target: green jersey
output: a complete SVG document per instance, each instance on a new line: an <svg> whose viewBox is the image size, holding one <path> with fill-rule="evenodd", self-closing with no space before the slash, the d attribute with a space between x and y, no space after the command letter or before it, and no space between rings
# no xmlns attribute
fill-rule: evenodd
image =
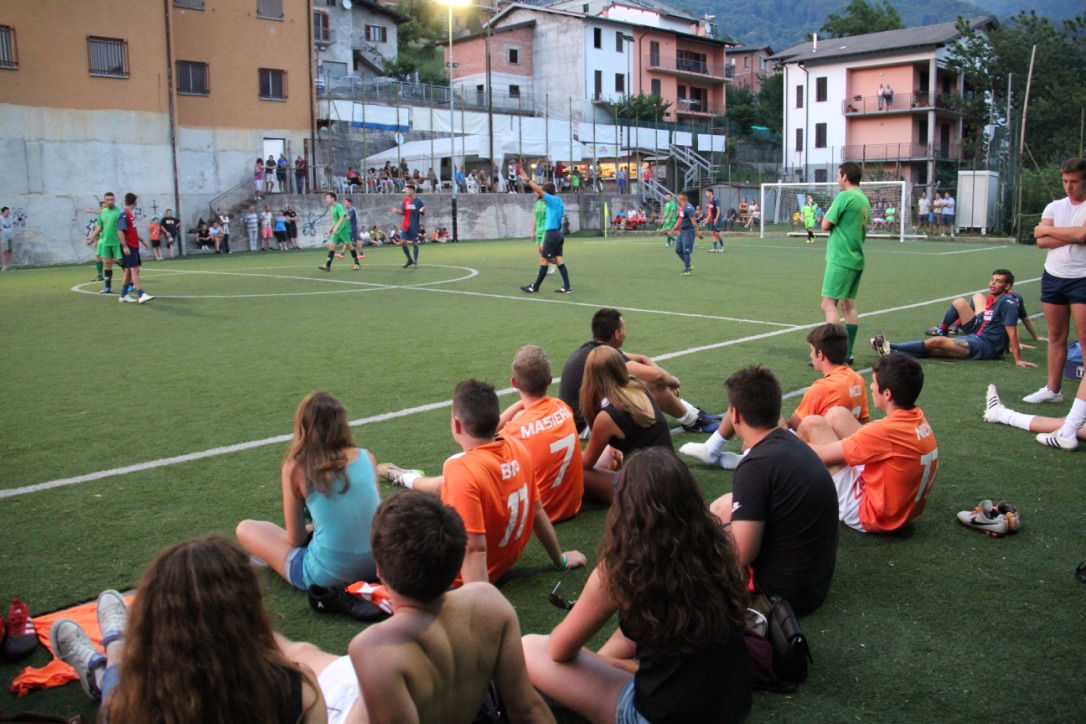
<svg viewBox="0 0 1086 724"><path fill-rule="evenodd" d="M870 203L860 189L856 187L842 192L834 200L824 217L833 225L828 239L826 257L827 263L855 270L864 270L863 246L871 213Z"/></svg>
<svg viewBox="0 0 1086 724"><path fill-rule="evenodd" d="M349 221L346 218L346 212L344 206L338 202L332 205L331 209L333 228L335 228L337 223L343 218L343 221L331 236L329 241L338 244L351 244Z"/></svg>
<svg viewBox="0 0 1086 724"><path fill-rule="evenodd" d="M676 201L672 200L667 202L666 202L663 208L663 220L662 225L664 229L670 229L674 226L678 216L678 206Z"/></svg>
<svg viewBox="0 0 1086 724"><path fill-rule="evenodd" d="M122 208L114 207L101 209L98 218L98 223L101 227L101 231L99 237L99 242L106 244L119 244L118 231L118 222Z"/></svg>
<svg viewBox="0 0 1086 724"><path fill-rule="evenodd" d="M813 202L803 206L802 210L805 227L810 228L815 227L816 207Z"/></svg>
<svg viewBox="0 0 1086 724"><path fill-rule="evenodd" d="M537 244L543 243L546 229L546 202L542 199L538 199L534 207L535 229L535 240Z"/></svg>

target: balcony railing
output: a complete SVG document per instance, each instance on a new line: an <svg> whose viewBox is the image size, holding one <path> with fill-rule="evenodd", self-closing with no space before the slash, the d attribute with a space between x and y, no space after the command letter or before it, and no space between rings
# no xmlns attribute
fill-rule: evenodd
<svg viewBox="0 0 1086 724"><path fill-rule="evenodd" d="M332 44L334 36L332 27L323 27L319 26L314 26L314 43L319 46L327 46Z"/></svg>
<svg viewBox="0 0 1086 724"><path fill-rule="evenodd" d="M724 79L726 71L726 66L722 64L714 64L692 59L657 55L650 53L643 58L650 70L679 73L689 75L703 76L707 78Z"/></svg>
<svg viewBox="0 0 1086 724"><path fill-rule="evenodd" d="M724 114L724 107L690 99L679 99L673 106L677 115L719 116Z"/></svg>
<svg viewBox="0 0 1086 724"><path fill-rule="evenodd" d="M842 161L870 162L889 161L922 160L961 160L961 144L932 144L900 143L898 144L875 144L849 145L842 147Z"/></svg>
<svg viewBox="0 0 1086 724"><path fill-rule="evenodd" d="M842 101L842 112L846 115L860 115L864 114L920 110L929 110L933 108L941 110L955 110L961 96L957 94L947 94L941 93L935 94L934 103L930 93L920 91L910 93L894 93L891 97L867 96L856 96Z"/></svg>

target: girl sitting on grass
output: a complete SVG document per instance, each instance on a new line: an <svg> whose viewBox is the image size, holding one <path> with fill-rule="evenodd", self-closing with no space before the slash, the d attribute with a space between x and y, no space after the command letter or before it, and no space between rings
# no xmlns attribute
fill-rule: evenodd
<svg viewBox="0 0 1086 724"><path fill-rule="evenodd" d="M282 466L281 476L285 529L269 521L244 520L235 528L238 541L253 555L264 561L296 588L306 591L312 585L335 587L355 582L376 580L376 571L370 550L370 528L375 511L380 502L373 455L354 445L345 407L327 392L314 392L302 400L294 419L294 437ZM306 512L311 516L312 524L306 525Z"/></svg>
<svg viewBox="0 0 1086 724"><path fill-rule="evenodd" d="M687 466L670 451L654 447L633 454L624 467L608 517L596 567L566 618L548 636L529 635L522 638L529 679L541 692L593 722L741 722L750 711L753 681L744 637L747 591L731 537L708 511L702 494ZM619 628L597 654L582 647L618 612Z"/></svg>

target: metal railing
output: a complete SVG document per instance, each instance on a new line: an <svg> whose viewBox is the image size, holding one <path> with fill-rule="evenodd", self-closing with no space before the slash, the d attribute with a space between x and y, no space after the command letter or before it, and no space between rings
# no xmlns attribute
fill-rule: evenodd
<svg viewBox="0 0 1086 724"><path fill-rule="evenodd" d="M409 83L397 81L380 81L367 80L358 83L317 86L318 99L337 99L389 104L399 104L440 107L449 105L450 91L448 86ZM531 115L538 113L537 105L531 94L525 93L518 95L492 92L492 107L495 112L520 113ZM456 89L455 108L460 109L486 111L491 107L485 91Z"/></svg>
<svg viewBox="0 0 1086 724"><path fill-rule="evenodd" d="M675 111L677 115L702 115L717 116L724 115L724 107L717 105L691 99L678 99L675 105Z"/></svg>
<svg viewBox="0 0 1086 724"><path fill-rule="evenodd" d="M933 144L899 143L897 144L868 144L843 146L841 155L842 161L853 161L862 162L877 161L926 160L932 159L939 160L961 160L961 144Z"/></svg>
<svg viewBox="0 0 1086 724"><path fill-rule="evenodd" d="M663 56L650 53L645 55L643 59L649 69L697 75L722 80L726 73L726 66L688 58L680 58L672 56Z"/></svg>
<svg viewBox="0 0 1086 724"><path fill-rule="evenodd" d="M895 93L891 96L856 96L842 101L842 112L846 115L898 111L927 110L934 108L941 110L954 110L962 97L957 94L937 93L932 99L932 94L922 91L916 91L912 93Z"/></svg>
<svg viewBox="0 0 1086 724"><path fill-rule="evenodd" d="M213 199L209 203L209 208L213 217L224 211L229 211L253 200L256 196L256 183L254 177L250 176L248 178Z"/></svg>

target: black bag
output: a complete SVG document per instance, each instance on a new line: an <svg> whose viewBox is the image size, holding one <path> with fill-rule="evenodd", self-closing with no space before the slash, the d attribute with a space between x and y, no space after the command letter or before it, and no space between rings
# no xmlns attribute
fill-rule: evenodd
<svg viewBox="0 0 1086 724"><path fill-rule="evenodd" d="M757 688L780 693L791 693L808 679L808 666L813 660L807 640L788 601L780 596L767 597L758 593L752 602L752 610L758 614L757 619L748 630L748 650L757 642L757 638L764 638L772 649L772 672L760 666L756 672L755 683Z"/></svg>

